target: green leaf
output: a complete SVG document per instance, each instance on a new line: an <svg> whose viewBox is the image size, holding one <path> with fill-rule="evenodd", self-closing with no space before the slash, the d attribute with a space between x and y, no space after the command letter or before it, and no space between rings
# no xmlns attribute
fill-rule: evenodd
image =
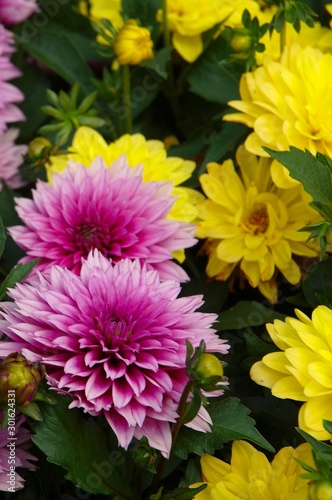
<svg viewBox="0 0 332 500"><path fill-rule="evenodd" d="M154 59L145 61L141 63L141 66L153 70L160 76L164 79L166 79L168 75L167 70L167 65L170 60L173 48L171 46L162 49L157 53Z"/></svg>
<svg viewBox="0 0 332 500"><path fill-rule="evenodd" d="M275 159L288 169L291 176L292 177L303 184L305 191L309 193L312 197L314 202L320 204L322 214L331 221L332 219L332 185L330 169L326 165L321 162L307 150L305 152L295 147L291 146L290 151L278 152L265 147L262 148L269 153L271 157Z"/></svg>
<svg viewBox="0 0 332 500"><path fill-rule="evenodd" d="M41 421L43 420L41 412L39 406L34 401L25 407L19 407L20 411L27 416L37 421Z"/></svg>
<svg viewBox="0 0 332 500"><path fill-rule="evenodd" d="M2 300L6 294L8 288L12 288L16 283L22 281L26 277L27 277L30 272L33 268L39 261L39 259L35 259L25 264L19 264L13 268L5 279L0 288L0 300Z"/></svg>
<svg viewBox="0 0 332 500"><path fill-rule="evenodd" d="M0 258L2 254L5 246L6 239L5 228L2 221L2 219L0 216Z"/></svg>
<svg viewBox="0 0 332 500"><path fill-rule="evenodd" d="M149 71L145 68L137 66L132 72L131 81L131 105L133 114L133 118L137 118L153 101L157 96L160 90L160 86L163 79L157 74L152 71ZM115 101L112 106L120 105L119 111L121 115L123 103L121 102L118 103Z"/></svg>
<svg viewBox="0 0 332 500"><path fill-rule="evenodd" d="M171 493L161 496L161 500L190 500L194 498L198 493L204 490L207 486L208 485L204 484L200 486L195 488L178 488L174 489Z"/></svg>
<svg viewBox="0 0 332 500"><path fill-rule="evenodd" d="M199 58L192 66L187 79L189 83L191 91L210 102L214 102L224 104L233 99L239 99L239 90L238 92L240 74L237 74L236 67L225 62L224 57L225 57L226 43L222 37L218 37L204 54L204 57Z"/></svg>
<svg viewBox="0 0 332 500"><path fill-rule="evenodd" d="M332 464L332 446L317 440L309 434L303 430L299 428L295 429L300 433L305 440L309 443L319 459L326 460L330 461Z"/></svg>
<svg viewBox="0 0 332 500"><path fill-rule="evenodd" d="M23 76L16 80L15 79L15 84L23 93L25 97L23 102L20 104L20 108L26 117L26 120L22 122L18 125L20 130L20 142L27 144L35 137L38 129L47 118L41 110L42 106L47 104L46 92L47 88L50 84L48 75L43 72L38 68L30 63L20 61L19 66Z"/></svg>
<svg viewBox="0 0 332 500"><path fill-rule="evenodd" d="M303 291L306 299L313 308L319 305L325 305L332 308L332 255L324 260L313 264L308 270L303 281Z"/></svg>
<svg viewBox="0 0 332 500"><path fill-rule="evenodd" d="M332 436L332 421L327 420L323 420L323 425L325 430L327 430Z"/></svg>
<svg viewBox="0 0 332 500"><path fill-rule="evenodd" d="M86 61L93 59L98 59L95 52L91 52L91 43L94 39L95 35L88 21L74 11L69 4L60 6L56 15L48 18L47 23L37 29L33 24L26 21L21 28L17 27L18 37L18 44L22 46L27 52L51 69L71 85L78 81L80 86L86 94L95 90L92 83L93 73ZM28 24L31 29L27 29Z"/></svg>
<svg viewBox="0 0 332 500"><path fill-rule="evenodd" d="M266 307L260 303L253 301L238 301L236 305L220 314L218 320L219 321L218 328L219 331L234 330L238 330L249 327L262 325L277 319L285 320L285 315L277 312L272 308Z"/></svg>
<svg viewBox="0 0 332 500"><path fill-rule="evenodd" d="M0 216L2 219L3 225L7 228L21 223L15 209L15 203L14 198L17 193L8 188L8 186L4 184L0 192ZM24 253L14 242L12 238L8 235L6 242L5 248L2 257L1 266L9 272L12 268L17 262L24 254Z"/></svg>
<svg viewBox="0 0 332 500"><path fill-rule="evenodd" d="M33 442L44 452L48 460L68 470L66 477L80 488L90 493L98 493L107 495L116 494L125 499L134 499L128 480L123 474L120 466L111 462L112 455L107 447L107 436L93 418L85 416L81 410L67 408L72 399L62 395L57 395L57 404L53 406L47 404L39 406L42 412L43 421L34 423L33 428L35 433L32 438Z"/></svg>
<svg viewBox="0 0 332 500"><path fill-rule="evenodd" d="M263 448L273 452L274 448L269 443L259 432L256 428L254 420L248 416L250 410L241 404L239 398L228 398L223 400L215 401L208 405L207 409L211 417L213 424L211 433L207 433L197 432L191 429L183 427L180 432L177 439L173 450L176 455L183 459L187 459L189 453L194 453L201 456L204 453L208 453L213 454L215 450L221 449L224 443L234 440L243 439L248 440Z"/></svg>
<svg viewBox="0 0 332 500"><path fill-rule="evenodd" d="M199 171L199 175L206 171L206 165L210 162L217 162L221 160L227 153L234 151L235 147L239 143L241 138L245 135L247 129L244 125L232 123L225 123L222 130L219 132L213 132L209 138L208 143L208 147L205 159Z"/></svg>

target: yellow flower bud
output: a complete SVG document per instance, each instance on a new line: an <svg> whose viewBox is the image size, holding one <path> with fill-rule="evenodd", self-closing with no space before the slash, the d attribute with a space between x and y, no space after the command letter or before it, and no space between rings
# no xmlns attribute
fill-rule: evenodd
<svg viewBox="0 0 332 500"><path fill-rule="evenodd" d="M309 492L309 500L332 500L332 481L328 480L318 480L320 481L315 481L310 484L308 494Z"/></svg>
<svg viewBox="0 0 332 500"><path fill-rule="evenodd" d="M223 367L220 361L215 355L207 353L203 353L200 357L197 364L196 369L196 374L199 376L197 377L207 379L214 376L218 376L223 377Z"/></svg>
<svg viewBox="0 0 332 500"><path fill-rule="evenodd" d="M139 65L142 61L151 59L154 57L153 50L153 43L150 35L150 31L146 28L138 26L136 20L128 20L117 34L114 43L114 51L117 61L121 65Z"/></svg>
<svg viewBox="0 0 332 500"><path fill-rule="evenodd" d="M15 403L19 406L27 406L33 399L38 389L38 386L44 374L42 369L37 368L32 362L30 362L23 357L15 353L10 355L0 363L0 396L6 403L8 400L8 391L15 391Z"/></svg>

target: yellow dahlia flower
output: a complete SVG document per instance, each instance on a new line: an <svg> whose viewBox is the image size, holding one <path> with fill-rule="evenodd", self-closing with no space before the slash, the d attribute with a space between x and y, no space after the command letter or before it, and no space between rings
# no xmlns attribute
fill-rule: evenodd
<svg viewBox="0 0 332 500"><path fill-rule="evenodd" d="M69 159L76 161L88 167L96 156L100 155L108 166L125 153L130 167L140 164L143 164L143 181L168 181L174 183L173 194L177 198L170 214L170 218L187 222L195 222L198 212L195 205L204 198L197 190L179 186L190 177L195 167L195 162L176 157L168 157L164 144L157 140L146 140L142 134L124 135L113 143L108 144L99 133L88 127L83 126L77 130L67 155L50 157L51 164L46 166L48 180L51 181L53 173L62 171L67 165ZM180 261L184 260L184 255L176 255Z"/></svg>
<svg viewBox="0 0 332 500"><path fill-rule="evenodd" d="M276 319L273 324L268 324L267 329L273 341L282 352L270 353L263 357L262 361L256 363L252 366L250 374L252 379L258 384L270 388L274 396L283 399L287 398L304 402L299 413L299 427L307 432L317 439L321 440L332 439L331 435L325 430L322 424L323 419L331 420L332 410L332 310L324 306L319 306L312 312L312 320L299 310L295 311L298 318L286 318L285 322Z"/></svg>
<svg viewBox="0 0 332 500"><path fill-rule="evenodd" d="M202 475L204 483L197 483L191 486L196 487L207 483L206 489L194 496L195 500L237 500L241 499L254 500L306 500L308 496L308 480L300 477L306 472L294 459L298 459L312 466L314 465L310 445L306 443L302 444L295 449L291 447L284 447L277 453L271 463L263 453L258 451L246 441L233 441L232 450L232 455L230 464L204 453L201 459Z"/></svg>
<svg viewBox="0 0 332 500"><path fill-rule="evenodd" d="M206 272L209 276L221 280L226 280L238 265L252 287L257 287L272 303L277 301L277 288L274 277L278 269L290 283L297 284L301 277L299 265L293 260L293 255L312 257L316 256L316 251L306 243L308 233L298 231L317 217L316 213L303 198L301 186L286 190L278 189L272 182L270 172L271 159L256 156L247 152L243 146L238 149L236 157L240 170L240 176L236 171L231 160L226 161L221 165L211 162L207 167L207 173L200 176L200 182L207 199L197 205L199 216L197 238L208 238L203 248L209 256Z"/></svg>
<svg viewBox="0 0 332 500"><path fill-rule="evenodd" d="M202 33L210 29L225 20L233 11L236 6L242 0L212 0L208 1L204 0L168 0L167 3L167 16L169 28L173 34L172 41L173 45L179 54L188 62L193 62L202 53L203 49ZM157 21L162 22L162 8L157 11Z"/></svg>
<svg viewBox="0 0 332 500"><path fill-rule="evenodd" d="M130 19L123 26L117 34L114 41L114 51L117 62L121 65L137 65L146 60L153 59L154 56L153 51L153 43L151 39L150 31L146 28L138 26L137 21Z"/></svg>
<svg viewBox="0 0 332 500"><path fill-rule="evenodd" d="M268 156L261 146L281 151L288 150L291 145L303 150L307 149L313 154L320 152L332 158L332 110L331 106L332 94L332 54L322 52L309 46L302 48L296 43L284 49L280 62L276 62L267 57L264 60L263 65L252 72L245 73L241 78L240 87L241 100L232 101L228 102L233 108L238 109L239 113L228 114L223 118L227 121L243 123L254 130L248 137L244 146L252 153L262 156ZM297 183L285 175L286 170L279 163L275 162L272 174L275 183L282 187L291 187Z"/></svg>

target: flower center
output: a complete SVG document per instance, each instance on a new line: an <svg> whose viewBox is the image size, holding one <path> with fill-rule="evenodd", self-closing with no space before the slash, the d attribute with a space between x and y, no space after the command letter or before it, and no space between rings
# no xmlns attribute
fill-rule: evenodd
<svg viewBox="0 0 332 500"><path fill-rule="evenodd" d="M87 255L92 248L96 248L103 253L104 248L103 239L104 239L102 230L96 226L92 226L88 224L83 224L77 228L76 239L77 243Z"/></svg>
<svg viewBox="0 0 332 500"><path fill-rule="evenodd" d="M245 227L252 233L255 234L264 233L266 230L268 226L269 222L269 218L267 212L265 208L263 208L256 211L245 221L244 222Z"/></svg>
<svg viewBox="0 0 332 500"><path fill-rule="evenodd" d="M124 320L117 318L112 318L107 324L104 337L105 339L105 344L108 349L111 349L118 345L119 340L123 341L124 340L128 340L132 333L132 331Z"/></svg>

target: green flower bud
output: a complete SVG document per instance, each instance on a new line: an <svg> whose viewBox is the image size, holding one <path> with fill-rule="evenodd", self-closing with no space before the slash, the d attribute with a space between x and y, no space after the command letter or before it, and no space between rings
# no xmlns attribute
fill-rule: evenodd
<svg viewBox="0 0 332 500"><path fill-rule="evenodd" d="M232 48L235 52L245 52L249 49L250 49L252 43L252 39L250 35L236 34L235 34L232 39L230 43L230 44Z"/></svg>
<svg viewBox="0 0 332 500"><path fill-rule="evenodd" d="M35 363L30 362L20 355L16 353L14 353L5 358L0 364L0 398L7 403L8 399L8 391L15 391L15 403L19 406L28 406L35 396L38 389L38 386L44 374L43 368L37 367Z"/></svg>
<svg viewBox="0 0 332 500"><path fill-rule="evenodd" d="M332 481L328 480L319 480L313 482L309 485L309 489L308 493L309 495L309 500L332 500Z"/></svg>
<svg viewBox="0 0 332 500"><path fill-rule="evenodd" d="M157 460L157 454L156 450L151 447L148 442L147 438L143 437L139 442L135 449L134 449L132 453L133 460L136 466L140 468L145 469L153 473L155 472L155 464Z"/></svg>
<svg viewBox="0 0 332 500"><path fill-rule="evenodd" d="M222 364L218 358L214 355L209 353L203 353L200 357L196 366L196 373L199 379L207 379L211 377L216 376L223 377L223 368Z"/></svg>
<svg viewBox="0 0 332 500"><path fill-rule="evenodd" d="M28 151L28 158L33 161L40 159L43 155L45 148L50 149L52 146L51 142L47 139L43 137L36 137L36 138L32 140L29 144Z"/></svg>

